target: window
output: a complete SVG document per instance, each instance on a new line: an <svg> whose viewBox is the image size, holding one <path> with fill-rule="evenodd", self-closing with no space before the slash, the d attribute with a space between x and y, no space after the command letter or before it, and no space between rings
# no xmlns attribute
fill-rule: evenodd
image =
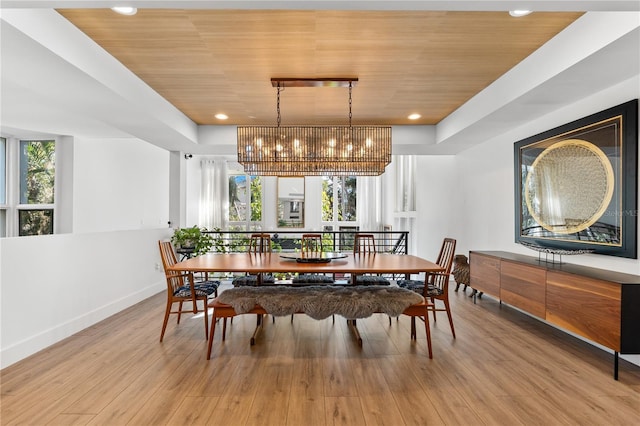
<svg viewBox="0 0 640 426"><path fill-rule="evenodd" d="M322 186L322 221L337 224L341 222L356 222L356 200L357 196L356 185L357 177L349 176L347 177L323 177Z"/></svg>
<svg viewBox="0 0 640 426"><path fill-rule="evenodd" d="M54 193L55 181L55 141L20 141L20 178L19 191L20 197L18 209L18 228L20 236L53 234Z"/></svg>
<svg viewBox="0 0 640 426"><path fill-rule="evenodd" d="M259 176L250 176L243 174L231 174L229 177L229 221L230 229L235 230L251 230L260 229L262 224L262 183Z"/></svg>
<svg viewBox="0 0 640 426"><path fill-rule="evenodd" d="M55 140L19 140L11 138L0 138L0 236L19 236L52 234L54 229L55 177L56 172L55 161Z"/></svg>

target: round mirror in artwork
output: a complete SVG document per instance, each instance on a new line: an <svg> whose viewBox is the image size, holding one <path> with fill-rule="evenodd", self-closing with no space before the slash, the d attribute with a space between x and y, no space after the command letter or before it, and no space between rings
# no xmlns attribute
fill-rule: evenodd
<svg viewBox="0 0 640 426"><path fill-rule="evenodd" d="M578 139L569 139L553 144L541 152L530 167L526 177L524 198L529 212L539 225L549 231L559 234L567 234L579 232L589 227L601 217L611 201L614 189L614 177L612 165L602 150L590 142Z"/></svg>

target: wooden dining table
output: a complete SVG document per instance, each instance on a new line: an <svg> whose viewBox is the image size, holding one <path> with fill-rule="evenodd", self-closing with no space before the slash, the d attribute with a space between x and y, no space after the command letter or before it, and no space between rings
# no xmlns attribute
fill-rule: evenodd
<svg viewBox="0 0 640 426"><path fill-rule="evenodd" d="M240 272L260 275L266 273L286 273L347 274L351 276L351 285L357 285L357 276L364 274L384 274L405 275L407 279L412 274L440 272L445 271L440 265L414 255L406 255L378 253L347 254L343 257L320 263L306 261L300 262L290 258L291 253L210 253L178 262L169 268L174 271L191 273ZM348 320L349 325L356 336L358 343L362 346L362 340L357 329L355 320ZM259 315L256 330L251 340L253 345L256 335L263 325ZM257 285L262 285L259 277Z"/></svg>
<svg viewBox="0 0 640 426"><path fill-rule="evenodd" d="M353 275L370 274L418 274L424 272L440 272L444 269L436 264L420 257L409 255L375 253L369 254L346 254L344 258L334 259L325 263L301 262L283 257L289 254L281 253L211 253L182 261L175 264L169 269L181 272L244 272L252 274L269 273L310 273L327 274L340 273Z"/></svg>

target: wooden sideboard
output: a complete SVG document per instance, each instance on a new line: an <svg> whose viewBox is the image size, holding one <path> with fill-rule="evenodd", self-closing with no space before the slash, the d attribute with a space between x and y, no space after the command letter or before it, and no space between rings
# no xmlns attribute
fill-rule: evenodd
<svg viewBox="0 0 640 426"><path fill-rule="evenodd" d="M558 327L614 350L614 379L618 379L618 354L640 354L640 276L564 263L549 263L535 257L500 251L470 251L470 284L475 290L497 297L500 301L515 307Z"/></svg>

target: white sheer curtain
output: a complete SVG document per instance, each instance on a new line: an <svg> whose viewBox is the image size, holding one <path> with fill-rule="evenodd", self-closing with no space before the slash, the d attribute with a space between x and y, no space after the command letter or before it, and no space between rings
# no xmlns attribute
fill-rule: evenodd
<svg viewBox="0 0 640 426"><path fill-rule="evenodd" d="M209 230L216 228L226 229L228 221L229 187L227 165L227 161L222 159L217 159L213 160L201 160L201 185L199 209L200 223Z"/></svg>
<svg viewBox="0 0 640 426"><path fill-rule="evenodd" d="M380 230L382 225L381 221L382 213L382 181L379 175L374 177L357 177L357 190L356 216L361 231L375 231Z"/></svg>
<svg viewBox="0 0 640 426"><path fill-rule="evenodd" d="M395 188L396 192L394 209L395 217L393 225L394 230L409 231L409 254L416 254L415 248L417 247L418 237L416 191L416 162L417 160L415 155L396 155L392 157L395 168Z"/></svg>
<svg viewBox="0 0 640 426"><path fill-rule="evenodd" d="M415 193L415 177L416 159L414 155L398 155L393 157L393 160L396 164L396 195L395 212L412 212L416 210Z"/></svg>

